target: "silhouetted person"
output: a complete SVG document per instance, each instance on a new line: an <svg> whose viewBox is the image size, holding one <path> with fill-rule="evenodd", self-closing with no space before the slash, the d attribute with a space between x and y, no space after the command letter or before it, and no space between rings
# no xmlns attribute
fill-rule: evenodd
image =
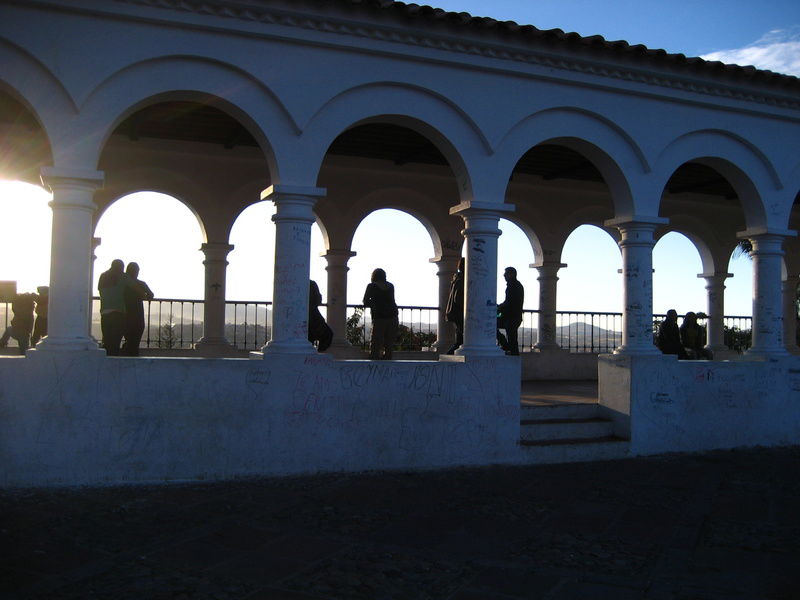
<svg viewBox="0 0 800 600"><path fill-rule="evenodd" d="M125 332L126 320L125 290L129 285L129 279L124 270L124 263L119 259L113 260L109 269L100 275L98 283L98 288L101 304L101 326L103 346L109 356L120 356L120 343Z"/></svg>
<svg viewBox="0 0 800 600"><path fill-rule="evenodd" d="M391 360L398 327L398 310L394 295L394 286L386 280L386 272L379 268L373 271L370 284L366 288L363 300L363 305L371 309L372 331L370 353L369 358L374 360L378 359Z"/></svg>
<svg viewBox="0 0 800 600"><path fill-rule="evenodd" d="M464 274L465 260L462 256L459 260L456 273L453 276L451 283L445 313L445 320L454 324L456 331L456 342L447 350L446 354L452 355L463 343L464 315Z"/></svg>
<svg viewBox="0 0 800 600"><path fill-rule="evenodd" d="M38 286L36 296L35 294L36 306L35 312L36 316L33 332L31 339L31 346L35 346L42 338L47 336L48 324L49 294L49 286Z"/></svg>
<svg viewBox="0 0 800 600"><path fill-rule="evenodd" d="M704 347L706 343L706 334L705 329L697 323L697 315L693 312L687 312L679 329L681 342L689 359L711 359L711 353Z"/></svg>
<svg viewBox="0 0 800 600"><path fill-rule="evenodd" d="M17 342L20 355L25 355L26 350L30 347L30 338L34 323L35 295L30 293L17 294L13 297L11 306L13 314L12 320L0 339L0 348L6 348L9 338L14 338Z"/></svg>
<svg viewBox="0 0 800 600"><path fill-rule="evenodd" d="M677 355L681 360L686 359L686 352L683 347L677 322L678 314L673 308L667 312L665 320L660 325L657 337L657 345L663 354Z"/></svg>
<svg viewBox="0 0 800 600"><path fill-rule="evenodd" d="M153 299L154 295L146 283L138 279L140 268L138 264L130 261L125 271L127 281L123 293L125 308L125 323L124 336L125 340L120 353L126 356L138 356L140 343L145 327L145 321L143 301Z"/></svg>
<svg viewBox="0 0 800 600"><path fill-rule="evenodd" d="M308 339L312 344L316 343L317 351L323 352L330 347L333 337L333 333L331 329L327 324L319 311L319 307L322 303L322 298L317 282L310 280L309 299L308 334Z"/></svg>
<svg viewBox="0 0 800 600"><path fill-rule="evenodd" d="M524 295L524 289L522 285L517 279L517 272L515 268L509 267L504 270L504 277L507 283L504 302L497 306L498 315L497 322L497 340L507 355L519 356L518 329L522 322ZM501 328L507 332L505 336L500 332Z"/></svg>

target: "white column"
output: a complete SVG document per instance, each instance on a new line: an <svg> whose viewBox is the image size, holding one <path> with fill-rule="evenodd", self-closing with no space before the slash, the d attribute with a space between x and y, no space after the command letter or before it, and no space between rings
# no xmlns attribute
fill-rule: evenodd
<svg viewBox="0 0 800 600"><path fill-rule="evenodd" d="M310 265L310 231L315 219L313 208L317 200L325 195L324 189L312 187L275 185L264 191L260 198L273 200L277 212L272 218L276 226L275 239L275 254L272 323L272 338L263 348L264 353L314 354L314 348L308 341L308 308Z"/></svg>
<svg viewBox="0 0 800 600"><path fill-rule="evenodd" d="M347 274L349 270L347 264L350 258L357 254L351 250L336 250L332 249L327 251L322 255L327 261L326 271L327 275L327 298L324 299L327 305L326 320L334 335L331 346L335 348L350 348L351 346L346 336L347 304Z"/></svg>
<svg viewBox="0 0 800 600"><path fill-rule="evenodd" d="M607 221L605 225L618 227L621 235L619 245L622 251L623 269L624 301L622 325L622 345L614 352L618 354L654 355L659 353L653 342L652 316L653 310L653 284L652 251L655 244L653 233L659 225L665 223L666 219L655 217L638 217L640 218Z"/></svg>
<svg viewBox="0 0 800 600"><path fill-rule="evenodd" d="M797 344L797 311L796 304L798 283L800 285L800 276L789 276L782 282L783 300L784 315L783 319L784 329L784 341L786 349L792 354L800 354L800 348Z"/></svg>
<svg viewBox="0 0 800 600"><path fill-rule="evenodd" d="M724 300L725 280L733 275L726 273L717 273L713 274L699 274L698 277L705 279L706 284L705 288L707 292L707 342L706 347L714 355L727 350L724 341Z"/></svg>
<svg viewBox="0 0 800 600"><path fill-rule="evenodd" d="M437 258L433 258L428 261L437 265L438 293L437 334L437 339L434 347L438 353L446 353L455 342L456 338L456 332L453 324L446 320L446 309L450 288L454 274L456 273L459 257L455 255L445 255Z"/></svg>
<svg viewBox="0 0 800 600"><path fill-rule="evenodd" d="M465 268L465 307L464 344L456 351L456 355L473 356L502 356L504 351L496 343L497 307L496 299L497 291L497 243L501 232L497 226L501 214L514 208L506 205L488 203L466 202L450 209L450 214L458 214L464 219L465 228L462 232L465 238L466 255Z"/></svg>
<svg viewBox="0 0 800 600"><path fill-rule="evenodd" d="M753 261L753 312L752 345L746 355L755 357L788 355L783 343L783 313L782 274L783 241L785 236L781 234L765 233L752 234L744 232L752 244L751 256Z"/></svg>
<svg viewBox="0 0 800 600"><path fill-rule="evenodd" d="M201 354L205 356L231 355L237 352L225 337L226 287L227 256L234 246L223 242L202 244L200 249L204 254L205 278L203 320L203 335L194 348Z"/></svg>
<svg viewBox="0 0 800 600"><path fill-rule="evenodd" d="M51 205L53 213L48 328L48 336L37 345L36 351L99 351L97 343L89 335L87 324L91 316L91 280L93 248L93 217L96 207L93 201L93 193L103 185L103 173L91 170L68 170L49 167L43 167L42 172L42 182L54 193Z"/></svg>
<svg viewBox="0 0 800 600"><path fill-rule="evenodd" d="M557 295L558 279L557 274L560 268L567 267L564 263L546 261L530 266L539 270L539 301L538 338L534 348L540 351L546 351L560 348L556 341L557 315Z"/></svg>

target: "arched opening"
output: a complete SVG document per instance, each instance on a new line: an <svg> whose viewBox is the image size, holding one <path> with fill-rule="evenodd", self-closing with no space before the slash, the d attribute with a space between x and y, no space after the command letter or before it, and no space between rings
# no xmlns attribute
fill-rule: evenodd
<svg viewBox="0 0 800 600"><path fill-rule="evenodd" d="M675 309L680 316L688 312L705 313L707 305L707 295L705 289L705 281L696 275L703 273L701 258L694 244L684 234L672 231L660 238L653 249L653 312L658 315L664 314L671 309Z"/></svg>
<svg viewBox="0 0 800 600"><path fill-rule="evenodd" d="M746 229L748 224L748 213L753 219L760 211L751 185L736 166L722 160L698 158L684 163L673 172L666 184L661 199L660 216L669 218L675 215L685 215L708 226L710 236L723 248L735 248L738 243L737 233ZM712 267L719 278L730 272L734 277L724 279L723 315L709 314L707 322L709 344L714 345L715 329L722 328L725 337L724 344L730 348L740 351L749 346L749 342L744 346L738 342L734 343L729 335L732 328L749 331L751 327L753 285L752 268L748 257L735 258L736 253L725 264L716 264ZM672 265L680 260L676 257L673 261L663 261L660 267L665 273L671 269L683 273L686 267L680 264ZM655 278L678 289L684 287L677 280L664 282L657 269ZM744 195L749 203L749 210L745 211L743 204ZM697 302L700 308L708 304ZM748 317L743 319L736 319L732 317ZM704 270L709 272L709 265Z"/></svg>
<svg viewBox="0 0 800 600"><path fill-rule="evenodd" d="M537 319L533 311L538 308L539 296L539 283L537 279L537 271L529 266L537 262L530 241L523 229L512 221L500 218L498 227L502 232L498 240L497 297L498 304L504 301L506 285L504 277L504 271L506 267L514 267L517 272L517 278L524 287L524 306L523 321L518 333L519 346L521 351L529 351L536 342Z"/></svg>
<svg viewBox="0 0 800 600"><path fill-rule="evenodd" d="M96 226L95 236L101 240L95 251L92 289L96 296L100 274L108 269L113 260L120 259L127 265L133 261L140 266L139 278L146 282L157 298L146 306L146 327L141 346L167 349L190 348L202 333L204 273L203 256L199 249L204 240L203 232L196 216L183 202L171 196L156 192L143 191L124 196L113 202L103 213ZM92 328L93 335L100 339L99 318L99 304L95 301Z"/></svg>
<svg viewBox="0 0 800 600"><path fill-rule="evenodd" d="M585 224L574 229L566 239L561 254L561 262L567 266L559 270L557 307L559 312L558 326L559 346L581 352L611 352L620 344L622 327L621 313L623 308L622 261L620 249L612 236L600 227Z"/></svg>

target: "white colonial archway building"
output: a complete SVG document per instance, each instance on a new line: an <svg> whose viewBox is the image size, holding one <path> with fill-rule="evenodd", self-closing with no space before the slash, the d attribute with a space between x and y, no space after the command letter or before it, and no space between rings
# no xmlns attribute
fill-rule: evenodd
<svg viewBox="0 0 800 600"><path fill-rule="evenodd" d="M3 177L40 180L54 193L49 335L26 358L0 358L0 435L4 485L161 480L317 471L527 462L569 458L520 447L520 371L569 375L571 361L554 341L557 284L564 242L577 225L602 226L617 239L622 252L624 299L622 342L615 354L590 359L598 367L600 403L628 454L796 442L800 431L800 385L794 341L794 297L800 272L797 201L800 188L800 83L796 78L590 38L388 1L76 0L66 3L0 1L0 117ZM370 363L315 355L306 338L310 227L316 220L323 231L328 272L328 315L339 349L345 349L347 266L354 232L366 214L390 206L415 215L431 234L438 268L440 306L464 244L466 259L465 343L455 356L432 362ZM93 235L101 211L124 194L145 188L178 196L196 214L205 235L205 319L196 359L108 359L89 333ZM652 343L652 248L669 230L682 232L698 246L707 283L709 345L722 357L722 302L729 255L741 237L753 243L753 345L744 361L683 362L660 354ZM244 209L264 198L276 203L276 232L272 338L250 361L213 358L233 355L224 330L226 260L233 223ZM498 220L509 215L528 235L537 258L541 337L526 366L499 351L495 338ZM443 318L439 318L439 348L450 344ZM584 458L610 455L599 445Z"/></svg>

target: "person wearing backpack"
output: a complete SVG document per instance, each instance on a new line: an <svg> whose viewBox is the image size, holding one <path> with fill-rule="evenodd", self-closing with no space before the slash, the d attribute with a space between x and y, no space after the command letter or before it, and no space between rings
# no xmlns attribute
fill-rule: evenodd
<svg viewBox="0 0 800 600"><path fill-rule="evenodd" d="M385 270L378 268L373 271L371 278L371 283L367 285L362 304L371 309L372 331L369 359L374 360L391 360L398 327L398 310L395 300L393 284L387 281Z"/></svg>

